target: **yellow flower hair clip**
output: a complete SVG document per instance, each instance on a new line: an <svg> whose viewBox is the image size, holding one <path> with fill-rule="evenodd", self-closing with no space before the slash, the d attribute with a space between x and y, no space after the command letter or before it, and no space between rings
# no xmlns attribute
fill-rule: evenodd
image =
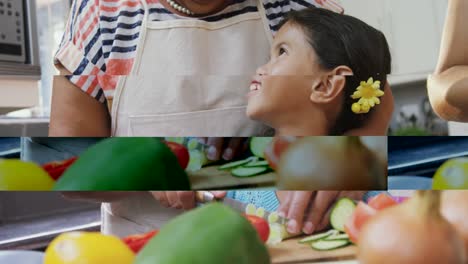
<svg viewBox="0 0 468 264"><path fill-rule="evenodd" d="M380 104L380 100L378 97L384 96L384 92L380 88L380 81L374 81L372 77L366 82L361 80L360 86L356 90L351 97L353 99L359 99L358 102L352 104L351 110L356 114L360 114L369 113L370 109L376 105Z"/></svg>

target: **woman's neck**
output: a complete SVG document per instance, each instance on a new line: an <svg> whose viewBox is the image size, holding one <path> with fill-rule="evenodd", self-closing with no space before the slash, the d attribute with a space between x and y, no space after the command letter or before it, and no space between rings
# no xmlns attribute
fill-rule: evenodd
<svg viewBox="0 0 468 264"><path fill-rule="evenodd" d="M329 131L326 117L322 114L313 114L306 112L296 113L293 115L289 114L284 116L272 124L272 127L275 127L276 135L285 136L309 136L328 135Z"/></svg>
<svg viewBox="0 0 468 264"><path fill-rule="evenodd" d="M194 13L194 17L200 16L204 16L216 13L224 9L228 5L230 4L232 0L214 0L210 1L204 0L173 0L178 4L183 7L184 7ZM168 4L166 0L160 0L160 3L167 9L174 13L185 16L189 16L188 15L177 10Z"/></svg>

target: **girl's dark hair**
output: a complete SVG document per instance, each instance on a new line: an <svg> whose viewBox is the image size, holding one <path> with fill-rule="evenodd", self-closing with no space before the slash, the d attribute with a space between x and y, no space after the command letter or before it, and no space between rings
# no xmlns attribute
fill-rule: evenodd
<svg viewBox="0 0 468 264"><path fill-rule="evenodd" d="M301 27L305 33L308 41L314 50L318 57L319 63L323 68L331 70L341 65L345 65L352 69L354 76L347 76L344 91L344 104L342 110L335 123L330 129L329 134L334 135L340 135L352 129L361 127L373 112L372 110L366 114L356 114L351 111L351 105L357 101L350 97L359 85L361 81L367 81L370 77L381 82L381 89L383 89L387 81L387 76L391 71L391 57L388 44L383 33L358 19L347 15L340 14L321 8L309 8L299 11L293 11L289 12L280 24L280 28L288 22Z"/></svg>

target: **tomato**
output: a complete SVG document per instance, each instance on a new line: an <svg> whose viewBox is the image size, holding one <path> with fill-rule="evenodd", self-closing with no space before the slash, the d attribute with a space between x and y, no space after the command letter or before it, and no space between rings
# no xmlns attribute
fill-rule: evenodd
<svg viewBox="0 0 468 264"><path fill-rule="evenodd" d="M271 144L269 145L265 151L265 158L268 162L271 168L275 170L276 170L282 153L284 153L291 143L293 143L297 138L297 137L275 136Z"/></svg>
<svg viewBox="0 0 468 264"><path fill-rule="evenodd" d="M134 259L135 255L120 239L116 237L95 232L71 232L69 233L64 233L55 238L46 249L44 257L44 264L67 264L98 263L127 264L132 264Z"/></svg>
<svg viewBox="0 0 468 264"><path fill-rule="evenodd" d="M380 193L380 194L371 198L368 203L369 206L377 210L381 210L392 206L397 204L397 203L392 197L385 193Z"/></svg>
<svg viewBox="0 0 468 264"><path fill-rule="evenodd" d="M186 169L189 162L189 153L186 147L178 143L165 141L165 143L175 155L180 165L183 169Z"/></svg>
<svg viewBox="0 0 468 264"><path fill-rule="evenodd" d="M378 212L377 210L373 208L361 201L358 204L351 217L347 222L344 227L345 227L345 232L349 235L350 239L353 243L357 243L360 231L365 223L373 216Z"/></svg>
<svg viewBox="0 0 468 264"><path fill-rule="evenodd" d="M253 225L257 232L260 238L263 242L266 242L267 241L269 236L270 230L268 222L264 219L260 217L257 216L244 214L244 217Z"/></svg>
<svg viewBox="0 0 468 264"><path fill-rule="evenodd" d="M47 171L50 176L55 180L59 179L61 175L65 172L66 169L74 163L77 159L77 157L75 157L62 161L56 161L47 163L42 166L45 171Z"/></svg>
<svg viewBox="0 0 468 264"><path fill-rule="evenodd" d="M137 253L145 246L148 241L156 235L159 231L160 230L154 230L144 234L134 235L132 235L128 236L122 239L125 244L135 253Z"/></svg>

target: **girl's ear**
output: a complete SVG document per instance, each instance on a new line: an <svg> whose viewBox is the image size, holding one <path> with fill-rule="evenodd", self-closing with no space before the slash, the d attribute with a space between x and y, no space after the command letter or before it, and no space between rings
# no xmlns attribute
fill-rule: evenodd
<svg viewBox="0 0 468 264"><path fill-rule="evenodd" d="M324 74L323 78L318 81L313 83L310 98L311 101L315 103L328 103L336 99L338 95L342 92L346 84L346 76L352 76L353 74L352 70L347 66L338 66L331 71Z"/></svg>

